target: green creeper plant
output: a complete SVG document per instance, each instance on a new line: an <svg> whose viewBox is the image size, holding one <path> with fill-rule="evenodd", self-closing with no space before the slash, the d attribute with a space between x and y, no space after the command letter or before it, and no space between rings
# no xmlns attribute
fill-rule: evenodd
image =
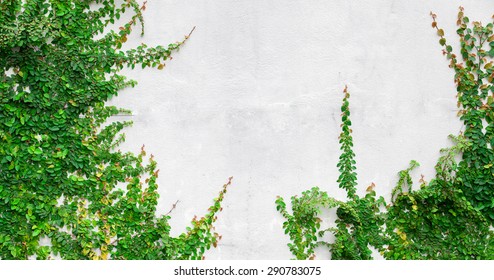
<svg viewBox="0 0 494 280"><path fill-rule="evenodd" d="M385 232L387 245L380 253L387 259L490 259L494 257L492 249L492 236L487 219L467 201L458 184L458 179L455 174L456 166L455 157L471 145L461 134L459 137L449 136L456 144L452 147L440 150L442 154L436 165L436 177L428 183L422 179L420 189L412 190L412 181L409 173L419 164L412 160L409 168L398 173L400 178L393 192L392 200L388 207Z"/></svg>
<svg viewBox="0 0 494 280"><path fill-rule="evenodd" d="M484 26L479 22L474 22L470 25L468 17L464 17L464 9L460 6L457 21L461 58L463 62L459 61L451 45L447 44L444 31L437 26L436 15L432 13L432 27L436 29L440 45L444 47L443 53L450 62L450 68L454 68L460 120L464 123L464 132L457 136L450 136L454 143L453 147L441 150L442 155L436 166L436 176L428 184L423 180L420 190L412 191L409 173L417 164L412 164L410 168L400 172L400 181L392 193L400 193L389 208L386 227L390 245L382 252L386 258L399 259L494 259L491 227L494 216L494 179L492 165L494 161L494 155L491 144L492 140L493 115L492 58L494 54L493 23ZM404 182L409 185L409 191L402 191ZM455 156L462 156L457 164Z"/></svg>
<svg viewBox="0 0 494 280"><path fill-rule="evenodd" d="M457 33L460 39L460 59L454 54L452 46L448 44L444 35L444 31L437 26L436 15L431 14L433 20L432 24L440 38L440 44L446 48L442 51L450 62L449 67L455 71L455 83L457 87L457 94L460 120L464 122L464 135L471 144L462 154L462 159L459 163L457 175L460 182L459 186L468 200L476 209L480 210L491 225L494 220L494 153L493 148L494 140L493 136L494 130L493 92L494 64L493 66L494 47L493 22L484 26L479 22L470 22L469 18L464 15L464 9L460 7L457 23L458 27Z"/></svg>
<svg viewBox="0 0 494 280"><path fill-rule="evenodd" d="M134 0L119 1L109 0L13 0L0 2L0 241L0 259L48 259L56 257L64 259L201 259L206 250L216 245L220 237L215 231L213 225L231 178L225 185L204 218L194 219L188 230L176 238L170 235L169 215L156 216L158 193L157 179L159 171L152 155L147 158L144 146L139 154L121 152L118 147L124 140L122 130L132 122L114 122L105 126L110 117L120 114L129 114L128 110L105 105L106 101L115 96L124 88L137 84L118 73L125 67L152 67L163 69L167 60L188 39L166 46L149 47L144 44L134 49L123 51L122 47L135 26L140 22L143 31L143 13L147 4L140 5ZM124 14L130 14L129 20L116 31L111 29Z"/></svg>
<svg viewBox="0 0 494 280"><path fill-rule="evenodd" d="M385 222L379 208L385 204L383 197L377 198L372 185L367 190L367 194L363 197L359 197L356 193L357 177L354 157L351 125L349 105L350 94L345 86L343 104L341 108L342 114L342 131L339 138L342 153L337 164L340 174L338 179L339 187L347 192L348 201L344 202L332 198L325 192L316 187L302 193L301 197L294 196L291 200L292 214L288 212L283 198L279 196L276 202L277 209L286 220L283 225L285 232L289 235L292 242L288 246L293 255L298 259L314 259L314 249L319 246L326 246L330 251L333 259L371 259L371 247L382 248L383 238L380 228ZM335 227L321 229L322 220L317 216L325 208L336 208L337 219ZM323 238L326 233L333 233L335 242L326 242Z"/></svg>
<svg viewBox="0 0 494 280"><path fill-rule="evenodd" d="M349 100L350 94L345 86L343 104L341 108L342 116L342 131L339 138L342 153L340 156L338 164L340 175L337 181L340 188L346 190L349 201L341 204L337 209L336 229L332 229L335 239L334 243L327 243L333 259L371 259L372 252L370 246L378 248L382 245L382 238L379 230L383 222L379 207L385 203L382 197L376 199L376 194L372 187L369 188L365 197L360 197L356 195L357 185L356 163L354 159L353 144L349 105Z"/></svg>
<svg viewBox="0 0 494 280"><path fill-rule="evenodd" d="M348 108L348 96L343 100L342 113L342 133L340 137L342 152L338 165L340 173L338 181L341 188L346 190L349 202L330 201L326 192L317 191L317 195L311 196L315 189L303 193L302 199L292 198L292 214L288 213L282 198L277 199L277 207L286 219L284 227L293 243L289 243L289 248L298 259L313 258L314 248L323 244L329 246L333 259L371 259L369 245L375 248L387 259L494 259L494 251L491 228L494 217L494 136L494 84L494 39L492 22L484 26L479 22L470 23L460 6L457 23L462 63L453 52L452 46L447 44L443 29L437 28L436 15L431 13L433 20L432 26L440 37L439 43L446 48L442 52L450 60L450 68L454 68L460 120L464 123L465 131L457 136L450 135L454 145L441 150L441 155L435 167L436 175L428 184L422 177L420 188L414 191L410 172L420 164L411 160L410 167L399 172L399 179L396 186L392 191L390 203L386 203L382 197L376 199L372 184L366 196L361 198L356 195L356 177ZM319 230L321 219L317 216L321 208L337 207L336 229ZM330 244L320 239L329 230L335 236L335 242ZM462 160L455 161L458 155ZM300 215L309 212L308 216Z"/></svg>

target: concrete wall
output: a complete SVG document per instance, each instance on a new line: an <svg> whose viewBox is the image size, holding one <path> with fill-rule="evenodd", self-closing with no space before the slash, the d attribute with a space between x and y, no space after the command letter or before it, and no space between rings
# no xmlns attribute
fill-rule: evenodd
<svg viewBox="0 0 494 280"><path fill-rule="evenodd" d="M489 22L494 9L493 1L407 1L375 0L371 1L217 0L213 1L173 0L150 0L145 14L146 34L142 39L137 33L129 40L129 47L145 42L149 45L166 44L183 38L193 26L197 27L191 38L164 70L129 71L128 76L140 82L136 88L123 91L113 103L133 110L135 126L126 130L127 140L122 149L137 151L143 143L156 158L161 170L159 180L161 197L159 204L162 213L166 213L177 199L181 201L171 215L174 234L181 233L195 215L202 216L229 176L234 177L216 227L223 236L219 246L206 254L207 259L288 259L292 257L286 245L289 240L282 230L282 218L275 209L274 201L279 194L287 199L313 186L317 186L344 200L345 194L337 187L339 147L338 142L342 93L345 83L349 87L360 194L373 181L376 185L376 191L387 198L397 179L397 172L407 167L411 158L419 161L422 167L414 174L417 179L423 173L430 180L441 147L450 145L446 135L459 133L461 125L457 117L453 71L448 68L429 16L431 10L435 12L450 41L455 40L457 7L462 4L471 20ZM328 256L323 251L318 257Z"/></svg>

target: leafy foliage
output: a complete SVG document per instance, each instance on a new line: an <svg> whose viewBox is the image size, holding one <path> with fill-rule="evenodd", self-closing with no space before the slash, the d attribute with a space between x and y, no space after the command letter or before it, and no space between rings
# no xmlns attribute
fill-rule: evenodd
<svg viewBox="0 0 494 280"><path fill-rule="evenodd" d="M453 51L452 46L448 45L442 30L438 28L435 20L436 16L432 14L434 27L441 38L439 43L445 47L443 52L450 62L450 66L455 72L455 82L457 87L458 107L460 108L459 115L465 126L464 136L472 143L469 147L463 151L462 160L459 164L457 172L458 179L461 183L459 185L469 202L485 216L491 224L494 220L494 165L494 136L494 112L493 108L494 101L493 97L494 87L492 83L494 78L494 63L492 59L494 55L494 45L493 22L484 26L479 22L470 22L468 17L464 16L464 9L460 7L457 23L458 27L457 33L460 38L461 63Z"/></svg>
<svg viewBox="0 0 494 280"><path fill-rule="evenodd" d="M351 126L349 106L349 93L345 87L342 111L342 131L339 138L342 152L338 165L341 174L338 179L339 187L347 191L348 202L343 202L332 198L325 192L321 191L316 187L303 193L301 198L291 197L292 215L287 210L283 198L279 197L276 202L278 211L280 211L286 220L283 226L293 243L287 245L297 259L311 259L315 257L314 250L319 245L327 246L331 252L333 259L371 259L372 252L369 248L369 245L379 248L383 245L383 238L379 228L385 223L379 207L384 205L383 197L377 198L372 186L368 187L368 194L362 198L356 194L356 181L357 177L353 149L353 140L351 134ZM320 229L322 220L317 215L325 208L336 208L336 227L331 227L324 229ZM321 239L328 232L334 234L335 240L332 244Z"/></svg>
<svg viewBox="0 0 494 280"><path fill-rule="evenodd" d="M448 45L443 30L437 27L436 16L431 13L433 20L432 26L440 37L439 43L446 48L442 52L450 60L450 67L455 70L459 115L465 126L465 131L458 136L450 136L455 146L441 150L441 155L436 166L436 176L428 183L421 179L420 189L414 191L410 172L420 164L412 160L409 168L399 172L399 180L392 192L390 204L386 204L383 198L376 199L372 184L365 197L359 198L356 194L356 180L354 155L352 151L352 142L346 88L342 109L342 133L340 137L342 153L338 165L340 173L338 181L341 188L346 190L349 201L329 204L322 201L332 201L327 194L316 189L320 198L304 203L292 198L292 214L288 214L282 199L277 199L278 209L288 221L283 224L292 241L288 246L298 259L313 258L314 247L324 244L329 246L333 259L371 259L370 245L375 248L387 259L494 259L494 253L491 227L494 220L494 113L493 109L494 97L494 39L492 22L484 26L478 22L470 23L460 6L457 23L459 27L461 63L453 52L452 46ZM337 207L336 228L319 230L321 219L317 217L321 208ZM310 229L311 243L299 242L301 229ZM328 231L334 232L335 242L330 244L319 239ZM313 214L306 219L296 218L308 211ZM308 197L314 190L303 193L303 197ZM382 205L386 205L386 211L380 211ZM461 155L461 160L457 163L455 158Z"/></svg>
<svg viewBox="0 0 494 280"><path fill-rule="evenodd" d="M322 220L317 217L322 208L331 208L339 206L343 203L332 198L326 193L321 191L316 186L310 190L303 192L301 197L293 196L291 200L293 215L288 212L283 198L279 196L276 202L277 208L286 220L283 225L286 234L288 234L293 243L289 243L288 246L293 255L298 259L314 259L314 249L321 244L318 241L318 236L324 232L320 230ZM332 227L326 231L334 230Z"/></svg>
<svg viewBox="0 0 494 280"><path fill-rule="evenodd" d="M133 68L137 65L163 69L165 62L186 40L164 46L150 47L144 45L125 51L120 50L138 21L143 24L142 11L146 8L135 1L91 0L66 1L50 0L0 1L0 136L2 143L0 147L0 259L25 259L29 258L48 259L56 256L66 259L200 259L205 251L218 242L219 236L212 228L229 182L224 186L214 204L203 218L195 219L185 233L177 237L170 236L169 215L156 217L158 171L152 155L147 158L144 146L139 154L124 153L117 149L125 137L120 132L132 122L114 122L108 125L103 124L112 116L129 113L130 111L104 105L107 100L117 95L120 90L136 84L118 73L124 66ZM116 31L110 29L121 16L131 13L130 20Z"/></svg>
<svg viewBox="0 0 494 280"><path fill-rule="evenodd" d="M400 179L393 192L398 193L389 207L386 221L387 247L381 253L388 259L492 259L492 249L491 232L489 228L489 224L482 214L470 204L458 186L457 178L453 173L455 164L454 157L470 145L463 136L457 137L450 137L457 143L453 147L442 150L443 155L436 166L437 176L428 184L423 180L419 190L411 190L412 184L409 172L419 164L412 161L409 168L399 172ZM406 184L409 190L402 190Z"/></svg>

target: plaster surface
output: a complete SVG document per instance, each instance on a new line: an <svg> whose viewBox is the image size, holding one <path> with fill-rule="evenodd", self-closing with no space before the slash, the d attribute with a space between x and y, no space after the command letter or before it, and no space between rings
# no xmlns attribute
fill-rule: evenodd
<svg viewBox="0 0 494 280"><path fill-rule="evenodd" d="M446 136L460 132L462 126L457 117L453 72L442 55L438 37L431 27L430 11L434 11L450 42L456 40L456 18L458 5L463 5L471 20L489 22L494 8L492 1L407 1L375 0L371 1L219 0L212 1L174 0L149 0L145 14L146 32L142 38L136 32L128 41L128 46L167 44L181 39L196 25L193 35L163 70L126 71L129 77L140 82L136 88L124 90L110 103L133 110L133 127L125 130L126 140L121 149L137 152L144 143L148 152L154 154L160 169L160 211L165 214L176 201L180 201L172 215L171 223L174 235L183 232L195 215L203 215L229 176L233 176L233 183L226 196L215 227L223 237L217 248L206 253L206 259L288 259L292 257L286 245L289 241L282 228L283 219L274 207L276 196L290 197L314 186L319 186L341 200L346 196L337 186L338 173L340 109L344 86L348 84L358 176L359 193L363 194L367 186L374 182L378 193L389 199L390 192L397 180L397 172L407 167L410 160L417 160L422 166L413 173L416 182L422 173L428 181L433 175L440 148L451 145ZM326 258L328 253L320 251L317 257Z"/></svg>

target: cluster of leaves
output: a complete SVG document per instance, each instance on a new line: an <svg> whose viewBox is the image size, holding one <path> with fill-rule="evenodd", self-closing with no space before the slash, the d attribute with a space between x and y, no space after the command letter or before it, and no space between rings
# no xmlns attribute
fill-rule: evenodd
<svg viewBox="0 0 494 280"><path fill-rule="evenodd" d="M394 189L391 203L388 207L386 222L386 246L381 252L386 259L489 259L493 258L491 235L488 222L480 212L472 206L459 187L459 181L455 174L457 166L454 158L472 144L462 135L456 137L450 136L455 143L453 147L441 150L442 154L436 166L436 177L428 183L421 179L421 185L419 190L412 190L412 181L409 173L419 164L412 161L409 168L399 172L400 179Z"/></svg>
<svg viewBox="0 0 494 280"><path fill-rule="evenodd" d="M163 68L165 62L186 40L163 47L149 47L145 45L126 51L119 50L137 23L142 21L142 11L147 7L132 0L119 1L108 0L13 0L0 2L0 182L0 259L47 259L57 257L64 259L201 259L204 252L217 242L220 237L214 230L213 224L230 181L224 186L214 204L203 218L193 220L190 228L178 237L170 237L169 215L156 217L158 171L152 156L147 157L143 148L139 154L124 153L117 149L125 136L119 132L132 122L115 122L105 125L109 118L118 114L129 114L127 110L105 105L107 100L117 95L121 89L137 84L118 74L122 68L135 66ZM128 11L131 19L116 31L108 30Z"/></svg>
<svg viewBox="0 0 494 280"><path fill-rule="evenodd" d="M297 259L313 258L314 248L322 244L329 245L333 259L367 259L371 257L369 247L374 247L387 259L494 259L494 250L491 227L494 220L494 84L494 36L492 22L484 26L479 22L470 23L461 6L457 22L462 63L453 52L452 46L447 44L443 29L437 28L436 15L431 13L433 20L432 26L440 37L439 43L446 48L442 52L450 60L450 67L455 70L455 82L457 86L459 114L466 130L458 136L450 136L455 145L441 150L441 155L436 166L436 176L428 183L422 179L419 190L412 189L411 171L419 165L413 160L409 168L399 172L399 180L392 192L390 204L386 204L383 198L376 199L372 187L367 189L368 193L363 199L356 195L356 177L353 157L347 95L342 105L342 134L340 138L342 152L338 166L341 175L338 180L341 188L347 191L349 201L343 203L330 198L327 194L316 189L303 193L302 199L292 198L293 215L288 213L282 198L277 199L278 209L288 221L283 224L292 241L288 246ZM337 207L337 227L320 230L321 219L317 217L322 208ZM326 231L332 231L336 240L333 244L320 240ZM456 162L458 155L462 160ZM300 215L307 212L311 215Z"/></svg>

